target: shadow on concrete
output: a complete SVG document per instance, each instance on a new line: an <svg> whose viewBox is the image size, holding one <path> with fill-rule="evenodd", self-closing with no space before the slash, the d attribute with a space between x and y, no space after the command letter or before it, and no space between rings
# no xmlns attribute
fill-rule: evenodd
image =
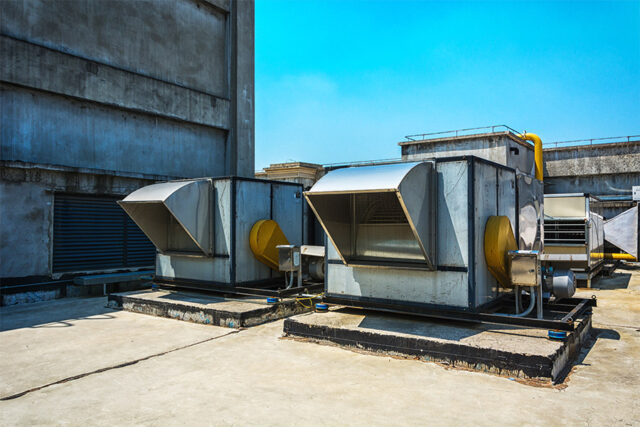
<svg viewBox="0 0 640 427"><path fill-rule="evenodd" d="M174 301L187 302L191 303L204 304L212 304L217 303L228 302L229 300L223 297L219 297L215 296L189 293L186 293L181 291L181 292L172 293L168 294L158 297L158 299L166 299Z"/></svg>
<svg viewBox="0 0 640 427"><path fill-rule="evenodd" d="M592 337L594 341L599 338L613 340L620 340L621 338L620 334L616 331L611 329L604 329L592 327Z"/></svg>
<svg viewBox="0 0 640 427"><path fill-rule="evenodd" d="M233 302L272 306L266 302L266 297L261 297L245 295L235 296L229 296L215 295L207 293L177 291L156 297L157 300L167 300L185 303L208 305L223 303L229 303Z"/></svg>
<svg viewBox="0 0 640 427"><path fill-rule="evenodd" d="M594 289L605 290L624 289L628 288L631 277L631 273L625 273L615 272L608 276L601 276L593 279L591 286Z"/></svg>
<svg viewBox="0 0 640 427"><path fill-rule="evenodd" d="M610 329L603 329L592 327L591 336L584 343L577 357L571 365L572 369L575 366L591 366L590 362L585 364L584 360L595 345L598 339L620 340L620 335L617 331ZM567 370L558 382L563 382L572 370Z"/></svg>
<svg viewBox="0 0 640 427"><path fill-rule="evenodd" d="M387 314L365 311L366 314L358 326L365 329L378 330L389 332L453 341L460 341L466 338L485 332L489 332L515 336L526 336L530 338L536 338L527 333L526 329L515 326L474 322L467 322L434 318L427 318L398 314ZM361 310L344 308L338 311L350 314L364 314ZM547 337L540 337L541 340Z"/></svg>
<svg viewBox="0 0 640 427"><path fill-rule="evenodd" d="M105 307L106 300L103 296L98 298L70 298L27 304L0 307L0 332L25 328L63 328L73 326L72 322L79 320L102 320L113 319L113 309Z"/></svg>

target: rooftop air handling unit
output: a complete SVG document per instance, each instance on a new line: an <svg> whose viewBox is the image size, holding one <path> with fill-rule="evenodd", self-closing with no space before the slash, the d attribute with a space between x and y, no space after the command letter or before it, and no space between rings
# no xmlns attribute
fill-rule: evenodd
<svg viewBox="0 0 640 427"><path fill-rule="evenodd" d="M570 194L548 194L544 196L545 210L545 224L544 235L545 245L542 257L545 268L571 270L576 275L576 279L583 281L590 287L591 279L599 272L605 260L597 255L602 255L604 244L604 220L594 202L599 200L596 197L581 193L572 193Z"/></svg>
<svg viewBox="0 0 640 427"><path fill-rule="evenodd" d="M119 203L157 248L155 281L162 284L200 289L229 291L235 288L260 288L283 283L283 276L278 270L276 244L302 245L303 241L303 209L302 188L300 184L235 177L203 178L160 183L147 186L132 193ZM252 246L252 238L259 239L266 235L267 243L260 241L262 253L254 253ZM275 265L265 256L275 251ZM277 239L273 238L277 230Z"/></svg>
<svg viewBox="0 0 640 427"><path fill-rule="evenodd" d="M453 157L438 157L421 161L334 169L320 180L304 195L327 235L326 254L325 299L329 303L427 316L571 330L575 319L595 304L595 300L582 300L571 298L575 288L575 279L571 273L559 270L550 275L541 269L543 195L541 181L505 165L471 155L463 155ZM519 227L522 217L530 219L526 227ZM521 237L522 231L529 233L526 240Z"/></svg>

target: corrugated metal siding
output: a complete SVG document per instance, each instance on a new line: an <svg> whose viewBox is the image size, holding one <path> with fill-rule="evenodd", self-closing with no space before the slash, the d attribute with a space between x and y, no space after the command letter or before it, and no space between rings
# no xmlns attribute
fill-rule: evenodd
<svg viewBox="0 0 640 427"><path fill-rule="evenodd" d="M65 272L113 269L131 267L152 266L155 262L155 248L137 226L116 203L117 198L60 194L56 194L54 201L53 257L52 264L53 272Z"/></svg>

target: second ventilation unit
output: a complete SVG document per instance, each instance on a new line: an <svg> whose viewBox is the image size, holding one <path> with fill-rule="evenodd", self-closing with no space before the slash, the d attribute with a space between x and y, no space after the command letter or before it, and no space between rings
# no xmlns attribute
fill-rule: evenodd
<svg viewBox="0 0 640 427"><path fill-rule="evenodd" d="M158 249L156 261L156 281L186 287L209 289L220 286L253 285L280 283L280 274L258 260L250 249L250 232L255 223L261 220L270 219L277 221L289 242L300 246L303 241L303 219L302 186L298 184L236 177L220 178L206 178L166 182L144 187L132 193L119 203Z"/></svg>

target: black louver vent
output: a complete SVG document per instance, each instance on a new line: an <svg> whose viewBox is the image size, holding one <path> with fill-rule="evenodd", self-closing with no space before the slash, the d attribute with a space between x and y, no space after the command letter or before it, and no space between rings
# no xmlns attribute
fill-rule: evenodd
<svg viewBox="0 0 640 427"><path fill-rule="evenodd" d="M156 251L153 245L116 202L118 199L114 197L100 197L62 194L56 194L54 201L53 253L52 266L53 272L66 272L100 270L150 266L154 265Z"/></svg>

